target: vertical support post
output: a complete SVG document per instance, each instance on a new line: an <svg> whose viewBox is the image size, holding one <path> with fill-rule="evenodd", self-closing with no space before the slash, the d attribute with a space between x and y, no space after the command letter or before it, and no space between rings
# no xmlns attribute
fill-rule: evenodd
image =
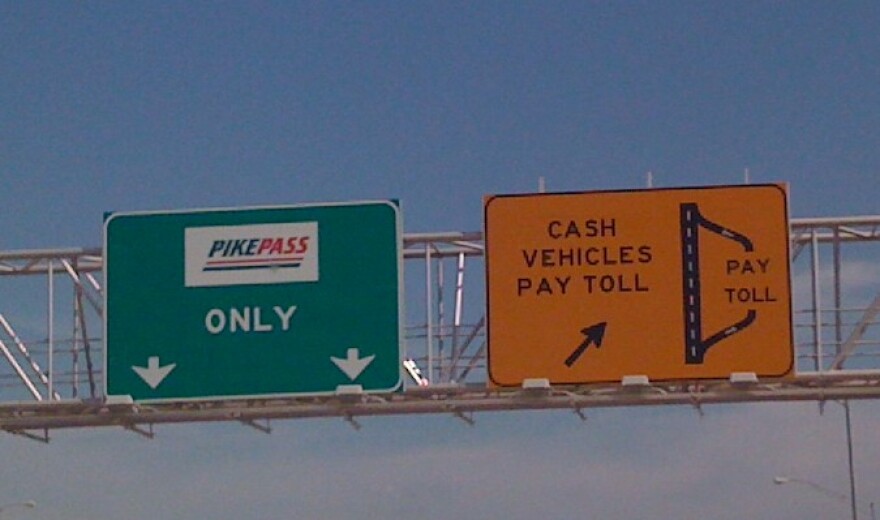
<svg viewBox="0 0 880 520"><path fill-rule="evenodd" d="M817 230L814 227L811 232L811 249L812 271L812 301L813 307L814 329L813 333L815 354L816 355L815 366L816 371L821 373L823 369L822 323L821 310L820 308L821 302L820 294L821 290L819 275L819 246Z"/></svg>
<svg viewBox="0 0 880 520"><path fill-rule="evenodd" d="M72 358L72 372L71 395L74 399L79 397L78 393L79 375L79 361L80 339L80 318L83 312L82 303L82 287L77 284L73 284L73 327L72 348L71 352Z"/></svg>
<svg viewBox="0 0 880 520"><path fill-rule="evenodd" d="M48 392L47 399L52 399L54 395L54 269L53 262L50 258L47 262L48 266L47 272L48 280L48 303L47 326L48 366Z"/></svg>
<svg viewBox="0 0 880 520"><path fill-rule="evenodd" d="M845 411L846 435L847 444L848 462L850 489L851 508L853 520L858 520L858 514L856 493L853 448L851 425L851 421L849 401L845 400L843 404Z"/></svg>
<svg viewBox="0 0 880 520"><path fill-rule="evenodd" d="M430 383L433 379L433 366L434 362L433 355L433 317L432 308L433 304L432 297L432 261L431 244L426 242L425 246L426 276L426 332L427 378Z"/></svg>
<svg viewBox="0 0 880 520"><path fill-rule="evenodd" d="M444 282L444 262L441 256L437 261L437 343L438 369L438 382L444 382L445 364L444 342L445 328Z"/></svg>
<svg viewBox="0 0 880 520"><path fill-rule="evenodd" d="M842 301L841 278L841 256L840 233L839 227L835 226L833 230L833 284L835 312L835 355L839 356L841 352L842 342Z"/></svg>
<svg viewBox="0 0 880 520"><path fill-rule="evenodd" d="M463 307L463 285L464 281L465 253L459 253L457 267L455 304L453 321L452 342L452 351L449 377L451 382L455 381L457 377L457 369L456 365L459 357L459 335L460 331Z"/></svg>

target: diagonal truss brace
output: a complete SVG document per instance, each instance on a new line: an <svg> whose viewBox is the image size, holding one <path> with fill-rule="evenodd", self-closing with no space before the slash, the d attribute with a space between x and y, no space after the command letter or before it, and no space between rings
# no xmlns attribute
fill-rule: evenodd
<svg viewBox="0 0 880 520"><path fill-rule="evenodd" d="M46 444L50 444L50 438L48 429L43 429L41 434L33 433L29 431L23 430L6 430L8 433Z"/></svg>
<svg viewBox="0 0 880 520"><path fill-rule="evenodd" d="M840 347L840 351L831 364L830 369L835 370L843 368L843 364L847 359L857 348L857 343L864 335L867 330L880 313L880 294L879 292L872 302L865 311L861 318L849 336Z"/></svg>

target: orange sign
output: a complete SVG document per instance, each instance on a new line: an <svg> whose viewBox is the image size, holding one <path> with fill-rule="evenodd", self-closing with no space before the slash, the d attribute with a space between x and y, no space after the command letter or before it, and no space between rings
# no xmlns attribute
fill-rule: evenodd
<svg viewBox="0 0 880 520"><path fill-rule="evenodd" d="M547 378L554 384L618 382L626 375L646 375L652 380L726 379L734 372L753 372L762 377L782 377L794 369L787 202L785 188L778 185L747 185L743 186L498 196L487 197L484 208L488 299L488 364L491 383L502 386L519 386L526 378Z"/></svg>

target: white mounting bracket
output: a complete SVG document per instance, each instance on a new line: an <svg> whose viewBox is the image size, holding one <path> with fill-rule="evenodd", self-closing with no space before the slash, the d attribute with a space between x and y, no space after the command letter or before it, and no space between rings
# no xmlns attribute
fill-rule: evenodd
<svg viewBox="0 0 880 520"><path fill-rule="evenodd" d="M545 378L529 378L523 380L521 387L524 394L531 397L545 396L550 394L552 390L549 379Z"/></svg>
<svg viewBox="0 0 880 520"><path fill-rule="evenodd" d="M621 380L621 386L631 388L646 388L651 387L650 379L645 375L625 375Z"/></svg>
<svg viewBox="0 0 880 520"><path fill-rule="evenodd" d="M745 387L750 386L757 385L759 381L756 373L752 372L734 372L730 374L729 380L732 385L738 387Z"/></svg>

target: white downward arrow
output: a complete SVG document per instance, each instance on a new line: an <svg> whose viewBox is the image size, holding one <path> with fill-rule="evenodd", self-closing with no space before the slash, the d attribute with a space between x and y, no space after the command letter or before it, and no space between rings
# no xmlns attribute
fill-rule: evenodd
<svg viewBox="0 0 880 520"><path fill-rule="evenodd" d="M349 348L347 351L347 357L344 359L333 357L330 358L333 363L348 376L351 381L354 381L373 360L375 355L367 356L363 358L359 357L359 348Z"/></svg>
<svg viewBox="0 0 880 520"><path fill-rule="evenodd" d="M153 389L157 388L168 375L176 366L176 364L171 364L159 367L159 357L153 356L148 358L147 367L134 366L130 367Z"/></svg>

